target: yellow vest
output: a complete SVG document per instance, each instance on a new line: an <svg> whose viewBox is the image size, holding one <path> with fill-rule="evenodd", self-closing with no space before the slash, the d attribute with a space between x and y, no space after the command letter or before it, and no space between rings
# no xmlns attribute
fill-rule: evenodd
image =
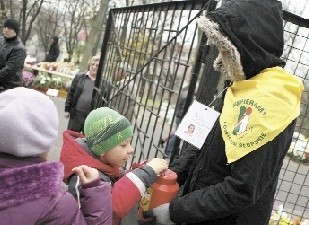
<svg viewBox="0 0 309 225"><path fill-rule="evenodd" d="M287 72L280 67L274 67L272 68L267 68L257 75L248 80L236 81L227 89L221 116L220 121L223 139L225 143L225 150L228 162L231 163L243 157L252 151L256 150L268 142L271 141L291 123L300 113L300 102L301 94L304 88L302 82L295 76Z"/></svg>

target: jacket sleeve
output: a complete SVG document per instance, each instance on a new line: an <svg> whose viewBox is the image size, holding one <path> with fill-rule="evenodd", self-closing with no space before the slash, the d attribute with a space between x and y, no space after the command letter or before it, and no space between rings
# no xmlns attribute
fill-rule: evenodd
<svg viewBox="0 0 309 225"><path fill-rule="evenodd" d="M177 182L180 184L178 185L183 185L185 182L188 176L189 167L191 166L194 159L198 150L195 146L188 144L186 148L182 150L178 158L175 159L170 163L169 168L177 174Z"/></svg>
<svg viewBox="0 0 309 225"><path fill-rule="evenodd" d="M101 182L99 186L83 189L80 190L81 194L81 209L79 209L78 203L71 194L67 192L61 197L56 205L48 214L48 218L44 222L44 224L61 224L84 225L112 225L112 213L111 190L111 186L105 182Z"/></svg>
<svg viewBox="0 0 309 225"><path fill-rule="evenodd" d="M19 46L15 47L14 47L9 55L5 65L1 70L0 68L0 82L2 82L8 79L13 75L11 74L15 74L19 71L22 70L26 56L26 50L23 48Z"/></svg>
<svg viewBox="0 0 309 225"><path fill-rule="evenodd" d="M70 111L72 108L74 92L75 92L77 85L78 82L81 77L81 74L76 74L73 80L72 81L68 94L66 98L65 105L65 112L70 112Z"/></svg>
<svg viewBox="0 0 309 225"><path fill-rule="evenodd" d="M81 210L84 218L87 224L91 224L112 225L112 206L111 191L111 187L109 183L101 181L100 186L93 187L89 188L84 188L82 187L80 191L81 195ZM79 220L78 216L76 220Z"/></svg>
<svg viewBox="0 0 309 225"><path fill-rule="evenodd" d="M141 198L144 193L149 186L154 182L157 177L152 168L146 165L142 168L138 168L128 173L120 179L115 183L112 189L112 198L113 212L118 218L122 218L126 216L129 211L131 211Z"/></svg>
<svg viewBox="0 0 309 225"><path fill-rule="evenodd" d="M289 126L272 141L269 142L260 148L250 153L244 157L238 160L231 165L231 175L226 177L223 182L208 186L176 198L171 203L169 208L171 220L176 223L184 223L188 222L192 223L215 219L231 215L239 211L243 210L256 203L264 192L277 176L280 171L285 154L290 144L294 128L294 121Z"/></svg>

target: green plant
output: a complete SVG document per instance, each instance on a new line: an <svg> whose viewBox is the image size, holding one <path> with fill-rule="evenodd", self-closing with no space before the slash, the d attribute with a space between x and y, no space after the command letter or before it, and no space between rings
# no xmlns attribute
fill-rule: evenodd
<svg viewBox="0 0 309 225"><path fill-rule="evenodd" d="M39 75L37 75L33 82L33 88L38 89L48 89L49 87L51 78L50 77L47 73L39 73Z"/></svg>

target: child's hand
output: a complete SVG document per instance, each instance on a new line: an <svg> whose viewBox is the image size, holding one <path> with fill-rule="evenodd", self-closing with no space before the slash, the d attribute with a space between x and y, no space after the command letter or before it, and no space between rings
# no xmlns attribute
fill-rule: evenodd
<svg viewBox="0 0 309 225"><path fill-rule="evenodd" d="M154 171L157 175L161 172L167 170L168 168L168 164L166 160L158 158L155 158L153 159L145 165L151 166Z"/></svg>
<svg viewBox="0 0 309 225"><path fill-rule="evenodd" d="M84 165L83 165L76 167L71 170L76 173L77 177L78 175L80 179L80 181L82 185L87 184L99 178L99 173L97 169Z"/></svg>

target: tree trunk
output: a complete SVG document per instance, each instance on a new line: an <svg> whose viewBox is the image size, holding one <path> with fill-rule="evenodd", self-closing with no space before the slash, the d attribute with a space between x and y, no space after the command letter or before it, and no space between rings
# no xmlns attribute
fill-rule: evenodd
<svg viewBox="0 0 309 225"><path fill-rule="evenodd" d="M104 0L106 1L101 1L100 8L97 14L94 18L89 35L87 39L86 43L84 47L82 60L79 66L80 71L86 71L88 68L89 62L91 58L97 52L94 52L94 48L99 40L97 39L101 39L102 33L103 21L105 21L107 9L108 9L108 5L110 0Z"/></svg>

